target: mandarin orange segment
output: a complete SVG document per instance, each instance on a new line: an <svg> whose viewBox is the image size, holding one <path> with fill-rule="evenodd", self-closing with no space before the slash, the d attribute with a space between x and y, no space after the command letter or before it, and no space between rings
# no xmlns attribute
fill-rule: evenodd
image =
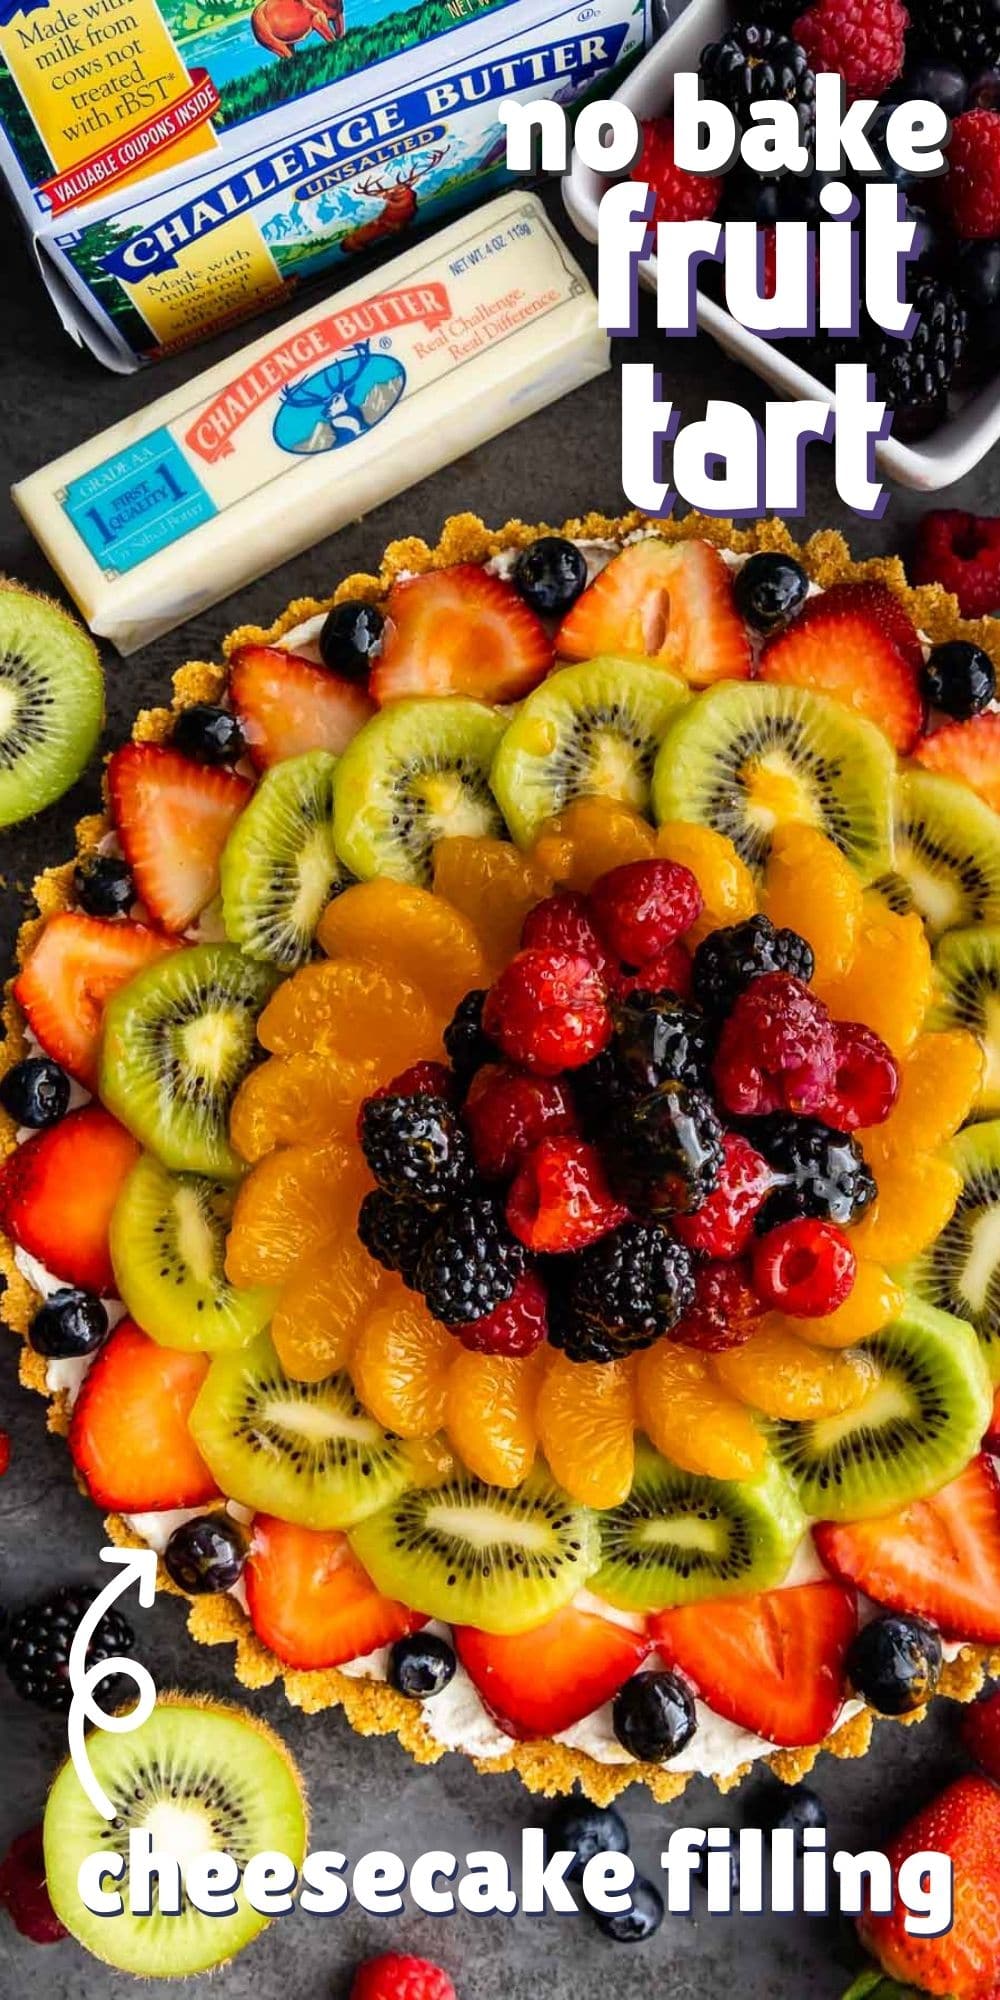
<svg viewBox="0 0 1000 2000"><path fill-rule="evenodd" d="M230 1139L243 1158L253 1164L279 1145L296 1144L321 1145L330 1138L352 1138L361 1102L374 1086L374 1071L370 1065L355 1064L341 1057L335 1062L305 1055L272 1057L252 1070L239 1088L230 1113Z"/></svg>
<svg viewBox="0 0 1000 2000"><path fill-rule="evenodd" d="M863 890L854 869L840 850L815 827L793 821L774 830L760 905L777 928L788 927L807 939L815 956L815 978L820 982L838 978L846 972L854 956L860 934L863 909Z"/></svg>
<svg viewBox="0 0 1000 2000"><path fill-rule="evenodd" d="M448 1373L459 1351L457 1341L428 1311L421 1298L400 1286L395 1296L368 1316L355 1341L351 1369L355 1389L364 1406L385 1428L407 1439L427 1438L442 1428L445 1422Z"/></svg>
<svg viewBox="0 0 1000 2000"><path fill-rule="evenodd" d="M298 1266L281 1290L270 1329L277 1354L288 1374L302 1381L317 1381L348 1366L355 1336L380 1293L392 1283L387 1274L369 1255L355 1234L348 1232L338 1238L334 1255L328 1245L320 1248Z"/></svg>
<svg viewBox="0 0 1000 2000"><path fill-rule="evenodd" d="M715 1380L703 1356L662 1339L639 1356L636 1381L638 1420L654 1445L666 1457L684 1470L721 1479L751 1478L762 1468L766 1451L763 1438L748 1409Z"/></svg>
<svg viewBox="0 0 1000 2000"><path fill-rule="evenodd" d="M878 1188L876 1201L851 1230L851 1242L859 1256L875 1259L891 1267L907 1263L937 1238L951 1217L962 1188L962 1179L955 1167L941 1155L894 1154L889 1158L874 1158L873 1166Z"/></svg>
<svg viewBox="0 0 1000 2000"><path fill-rule="evenodd" d="M538 1356L523 1358L478 1353L459 1347L447 1383L446 1426L450 1443L469 1470L483 1481L501 1487L513 1487L527 1477L535 1457L537 1442L534 1413L540 1369Z"/></svg>
<svg viewBox="0 0 1000 2000"><path fill-rule="evenodd" d="M712 1355L711 1368L718 1380L734 1395L772 1418L803 1420L842 1414L860 1404L879 1376L873 1359L859 1348L830 1351L808 1346L772 1317L745 1345Z"/></svg>
<svg viewBox="0 0 1000 2000"><path fill-rule="evenodd" d="M982 1049L974 1036L960 1029L920 1034L900 1068L900 1087L897 1101L888 1119L882 1125L857 1134L864 1149L883 1156L908 1150L932 1152L958 1131L973 1107L979 1087L983 1064Z"/></svg>
<svg viewBox="0 0 1000 2000"><path fill-rule="evenodd" d="M430 890L382 877L351 886L329 904L318 925L317 938L322 949L331 957L357 960L409 981L429 998L432 1008L449 1018L465 993L487 983L487 966L480 938L468 917Z"/></svg>
<svg viewBox="0 0 1000 2000"><path fill-rule="evenodd" d="M545 823L531 851L533 860L558 884L586 892L599 877L623 863L650 858L656 853L654 829L624 804L602 797L586 797L577 799Z"/></svg>
<svg viewBox="0 0 1000 2000"><path fill-rule="evenodd" d="M932 990L932 964L930 948L920 917L913 911L902 916L886 908L879 897L866 894L857 946L852 963L844 974L831 979L814 979L814 989L836 1019L861 1021L882 1037L898 1060L905 1057L916 1039L929 1006Z"/></svg>
<svg viewBox="0 0 1000 2000"><path fill-rule="evenodd" d="M538 1398L535 1412L539 1438L553 1476L577 1502L601 1509L621 1504L631 1489L634 1467L633 1433L635 1420L632 1372L627 1363L574 1363L558 1352L551 1358Z"/></svg>
<svg viewBox="0 0 1000 2000"><path fill-rule="evenodd" d="M301 1053L369 1065L380 1083L423 1058L431 1059L440 1052L440 1034L445 1021L413 983L360 961L337 959L308 964L279 987L258 1021L258 1039L269 1052L285 1056Z"/></svg>
<svg viewBox="0 0 1000 2000"><path fill-rule="evenodd" d="M703 911L685 935L685 941L693 948L716 929L741 922L757 913L757 895L753 877L730 840L713 829L687 822L663 822L655 835L655 848L658 855L687 867L695 876L703 897Z"/></svg>
<svg viewBox="0 0 1000 2000"><path fill-rule="evenodd" d="M807 1319L776 1315L776 1320L787 1333L818 1346L829 1348L846 1347L867 1338L898 1317L905 1298L903 1290L878 1263L859 1257L853 1287L844 1303L829 1315Z"/></svg>
<svg viewBox="0 0 1000 2000"><path fill-rule="evenodd" d="M552 892L552 879L538 863L509 841L466 835L448 836L437 842L433 854L434 894L444 897L477 927L495 967L503 966L518 949L523 922L531 909Z"/></svg>
<svg viewBox="0 0 1000 2000"><path fill-rule="evenodd" d="M259 1163L238 1191L226 1252L226 1274L237 1286L282 1285L301 1261L323 1245L355 1232L357 1212L369 1178L360 1152L335 1142L323 1148L291 1147L272 1154Z"/></svg>

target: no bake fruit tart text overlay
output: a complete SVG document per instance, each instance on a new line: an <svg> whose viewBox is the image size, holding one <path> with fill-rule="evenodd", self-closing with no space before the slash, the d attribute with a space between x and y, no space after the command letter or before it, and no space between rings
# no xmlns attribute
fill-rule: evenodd
<svg viewBox="0 0 1000 2000"><path fill-rule="evenodd" d="M174 709L147 711L108 768L109 816L81 823L77 860L40 876L7 1009L1 1202L6 1320L25 1337L21 1365L118 1541L135 1543L182 1509L159 1570L165 1589L187 1588L194 1637L236 1643L236 1675L313 1711L339 1702L358 1731L394 1732L420 1762L443 1754L420 1700L463 1669L512 1741L475 1762L605 1801L640 1775L665 1799L687 1782L695 1693L747 1733L748 1759L713 1774L726 1787L769 1742L778 1775L797 1779L822 1748L863 1755L876 1706L908 1710L935 1686L968 1699L1000 1640L1000 1506L987 1437L1000 1345L995 1215L1000 1212L1000 818L955 775L970 767L966 731L995 720L967 685L998 650L990 621L965 625L934 586L910 590L896 561L855 564L831 532L798 549L781 524L586 518L554 531L460 516L433 550L416 538L391 545L381 570L226 640L227 666L191 662L176 675ZM954 693L955 718L924 739L927 645ZM903 1618L910 1659L887 1673L869 1600ZM577 1728L613 1698L612 1762L580 1745ZM817 1520L813 1566L785 1584ZM72 1107L52 1057L82 1086ZM374 1679L340 1669L375 1654Z"/></svg>

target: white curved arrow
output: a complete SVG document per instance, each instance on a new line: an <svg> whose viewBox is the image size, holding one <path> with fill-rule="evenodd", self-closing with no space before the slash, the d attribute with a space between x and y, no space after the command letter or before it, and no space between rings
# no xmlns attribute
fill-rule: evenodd
<svg viewBox="0 0 1000 2000"><path fill-rule="evenodd" d="M73 1694L68 1717L69 1750L76 1774L89 1800L101 1817L112 1820L116 1810L99 1783L89 1760L85 1724L110 1733L128 1733L146 1721L156 1705L156 1687L148 1670L140 1663L121 1655L86 1666L87 1653L97 1627L114 1602L134 1584L138 1586L139 1604L148 1610L154 1604L157 1558L154 1549L122 1549L109 1545L100 1550L100 1560L120 1567L120 1572L96 1597L81 1620L72 1641L68 1662L69 1679ZM138 1692L135 1706L124 1715L109 1715L96 1704L95 1691L103 1679L130 1678Z"/></svg>

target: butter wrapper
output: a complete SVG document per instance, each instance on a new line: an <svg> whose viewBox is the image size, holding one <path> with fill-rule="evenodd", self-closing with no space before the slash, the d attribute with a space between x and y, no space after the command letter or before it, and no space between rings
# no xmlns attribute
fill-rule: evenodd
<svg viewBox="0 0 1000 2000"><path fill-rule="evenodd" d="M535 197L515 189L221 363L28 477L13 489L14 500L90 626L127 655L608 368L610 344L599 327L594 293Z"/></svg>

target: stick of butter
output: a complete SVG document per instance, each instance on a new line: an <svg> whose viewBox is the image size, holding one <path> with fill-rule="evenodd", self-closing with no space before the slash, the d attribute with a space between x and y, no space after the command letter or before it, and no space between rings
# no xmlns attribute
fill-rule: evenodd
<svg viewBox="0 0 1000 2000"><path fill-rule="evenodd" d="M609 351L592 291L535 197L514 189L181 387L25 479L12 490L16 503L92 630L128 654L609 367Z"/></svg>

